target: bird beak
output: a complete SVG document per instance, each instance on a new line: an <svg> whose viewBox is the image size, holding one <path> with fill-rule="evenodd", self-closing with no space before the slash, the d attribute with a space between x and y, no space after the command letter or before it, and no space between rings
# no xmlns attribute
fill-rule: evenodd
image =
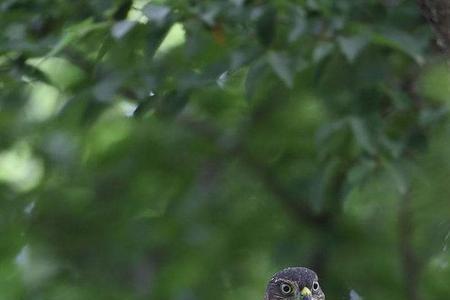
<svg viewBox="0 0 450 300"><path fill-rule="evenodd" d="M302 300L311 300L312 298L311 299L312 294L310 290L306 287L304 287L300 293L301 299Z"/></svg>

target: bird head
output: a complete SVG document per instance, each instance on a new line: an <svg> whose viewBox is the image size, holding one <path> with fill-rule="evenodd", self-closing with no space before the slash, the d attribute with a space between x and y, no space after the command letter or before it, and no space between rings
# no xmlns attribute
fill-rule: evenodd
<svg viewBox="0 0 450 300"><path fill-rule="evenodd" d="M267 285L265 300L325 300L325 296L319 284L317 274L313 271L307 268L301 267L294 267L282 270L274 275Z"/></svg>

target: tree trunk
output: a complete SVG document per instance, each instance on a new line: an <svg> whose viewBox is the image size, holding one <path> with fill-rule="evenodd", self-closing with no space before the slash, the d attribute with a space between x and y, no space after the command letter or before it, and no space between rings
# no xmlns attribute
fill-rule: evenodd
<svg viewBox="0 0 450 300"><path fill-rule="evenodd" d="M422 13L425 17L431 24L433 28L436 33L436 38L438 46L446 53L450 53L450 0L418 0L418 3L421 9Z"/></svg>

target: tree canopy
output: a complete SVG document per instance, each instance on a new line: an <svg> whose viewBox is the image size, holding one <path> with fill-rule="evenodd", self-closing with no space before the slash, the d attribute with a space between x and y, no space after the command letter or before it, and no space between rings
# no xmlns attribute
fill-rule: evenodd
<svg viewBox="0 0 450 300"><path fill-rule="evenodd" d="M3 0L0 4L0 244L0 299L172 299L263 300L265 284L273 273L285 266L310 266L319 274L327 299L446 299L450 294L450 254L448 250L450 231L450 155L448 107L450 100L450 75L444 23L429 24L415 1L393 0L222 0L97 0L93 1ZM424 13L432 22L435 15Z"/></svg>

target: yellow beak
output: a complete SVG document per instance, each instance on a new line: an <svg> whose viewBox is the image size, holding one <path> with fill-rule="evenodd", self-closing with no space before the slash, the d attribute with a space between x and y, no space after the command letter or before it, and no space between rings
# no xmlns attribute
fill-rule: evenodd
<svg viewBox="0 0 450 300"><path fill-rule="evenodd" d="M304 287L300 293L301 297L301 299L302 299L306 300L311 299L311 295L312 295L311 291L306 287Z"/></svg>

